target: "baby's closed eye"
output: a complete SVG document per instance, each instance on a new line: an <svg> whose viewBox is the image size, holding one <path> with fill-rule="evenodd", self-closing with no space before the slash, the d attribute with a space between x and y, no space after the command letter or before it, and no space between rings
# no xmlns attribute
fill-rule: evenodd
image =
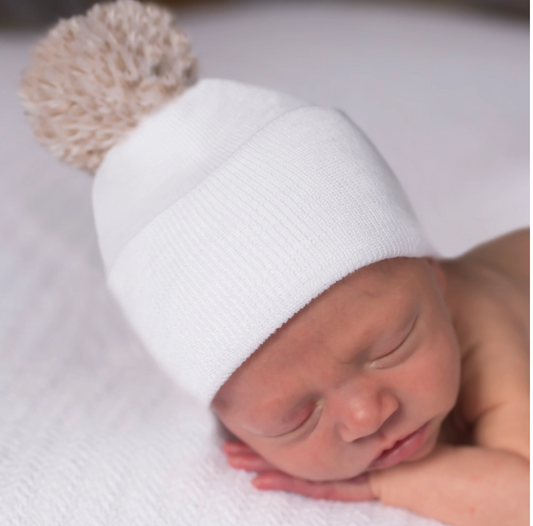
<svg viewBox="0 0 533 526"><path fill-rule="evenodd" d="M401 333L401 339L399 343L392 346L392 349L387 348L379 354L377 358L371 357L370 367L376 369L392 367L400 363L407 358L411 354L407 351L413 351L414 349L410 346L406 345L411 336L414 332L419 318L419 313L417 313L412 322L408 327L407 333Z"/></svg>
<svg viewBox="0 0 533 526"><path fill-rule="evenodd" d="M319 419L323 404L319 401L312 401L304 406L302 409L289 416L291 422L295 422L288 431L286 431L272 436L276 438L284 437L292 435L299 431L303 431L305 427L306 434L311 433ZM313 421L315 425L311 425Z"/></svg>

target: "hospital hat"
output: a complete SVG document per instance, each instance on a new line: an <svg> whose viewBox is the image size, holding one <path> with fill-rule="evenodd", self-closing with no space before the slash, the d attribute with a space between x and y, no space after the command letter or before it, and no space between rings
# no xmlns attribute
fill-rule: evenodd
<svg viewBox="0 0 533 526"><path fill-rule="evenodd" d="M319 106L274 90L216 77L196 80L197 68L186 35L174 27L169 11L130 0L121 0L92 7L85 15L61 21L36 47L32 64L24 73L19 93L38 140L61 159L95 175L92 198L98 240L110 288L138 336L162 368L184 389L207 407L226 380L265 340L312 300L336 282L360 268L387 258L423 256L433 252L396 177L366 136L340 109Z"/></svg>

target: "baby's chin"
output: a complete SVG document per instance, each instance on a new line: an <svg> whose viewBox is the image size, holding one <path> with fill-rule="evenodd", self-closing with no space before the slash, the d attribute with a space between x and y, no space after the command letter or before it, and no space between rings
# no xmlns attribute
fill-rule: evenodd
<svg viewBox="0 0 533 526"><path fill-rule="evenodd" d="M348 471L344 470L336 472L332 471L328 473L322 473L320 474L307 472L306 470L303 470L298 473L288 473L294 476L308 481L317 482L327 482L346 481L356 479L365 476L367 472L366 470Z"/></svg>
<svg viewBox="0 0 533 526"><path fill-rule="evenodd" d="M269 461L281 471L289 475L306 480L316 482L331 482L336 481L349 480L359 476L364 475L367 470L365 465L353 466L355 465L339 465L335 467L329 466L319 466L314 462L303 462L296 464L292 464L289 466L271 461Z"/></svg>

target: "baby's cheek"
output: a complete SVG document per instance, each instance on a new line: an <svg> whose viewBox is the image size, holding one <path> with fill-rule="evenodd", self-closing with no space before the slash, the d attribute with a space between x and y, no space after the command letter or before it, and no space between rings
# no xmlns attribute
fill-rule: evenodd
<svg viewBox="0 0 533 526"><path fill-rule="evenodd" d="M294 476L311 480L323 480L325 475L331 471L332 459L327 449L321 447L317 440L309 440L288 445L264 447L258 446L257 449L260 454L279 469Z"/></svg>
<svg viewBox="0 0 533 526"><path fill-rule="evenodd" d="M455 339L449 341L445 341L440 351L436 353L438 356L435 360L435 366L434 375L438 381L439 377L441 380L440 387L444 397L448 402L448 410L452 409L456 403L458 397L460 384L461 372L461 362L460 353Z"/></svg>
<svg viewBox="0 0 533 526"><path fill-rule="evenodd" d="M460 377L460 361L459 354L453 343L445 340L441 342L436 342L431 347L424 350L417 361L413 363L413 367L405 384L407 389L415 396L415 403L420 404L424 409L438 413L448 413L456 403L459 389Z"/></svg>

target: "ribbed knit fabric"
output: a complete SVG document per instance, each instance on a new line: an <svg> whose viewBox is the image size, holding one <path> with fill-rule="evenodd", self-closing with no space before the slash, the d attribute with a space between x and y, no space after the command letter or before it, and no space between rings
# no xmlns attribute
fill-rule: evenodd
<svg viewBox="0 0 533 526"><path fill-rule="evenodd" d="M316 106L269 90L225 80L206 79L149 118L120 145L111 150L96 176L93 199L98 234L111 288L136 331L157 360L177 382L206 406L230 375L279 327L335 282L357 269L380 260L401 256L419 257L432 252L396 178L363 133L341 111Z"/></svg>
<svg viewBox="0 0 533 526"><path fill-rule="evenodd" d="M262 128L285 112L308 104L298 99L271 90L252 88L244 84L225 80L205 79L151 115L131 133L128 139L111 150L100 167L93 188L93 203L102 256L108 270L127 242L155 217L196 186L230 158L237 150Z"/></svg>

